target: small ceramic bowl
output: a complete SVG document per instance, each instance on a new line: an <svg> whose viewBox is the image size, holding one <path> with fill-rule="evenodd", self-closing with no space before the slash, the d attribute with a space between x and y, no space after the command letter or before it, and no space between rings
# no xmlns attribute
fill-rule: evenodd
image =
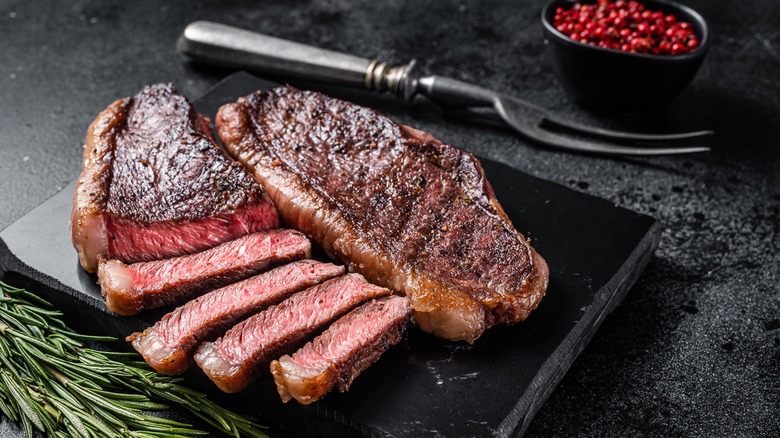
<svg viewBox="0 0 780 438"><path fill-rule="evenodd" d="M711 43L711 36L705 20L699 13L685 6L668 1L654 0L641 0L649 10L657 10L673 15L680 21L690 22L700 44L698 48L688 53L677 55L658 55L634 53L594 46L576 41L558 31L553 24L556 7L570 8L574 0L553 0L542 10L541 17L545 48L554 70L562 85L583 105L599 110L611 112L634 112L659 106L670 101L685 89L699 70ZM595 3L587 0L579 3Z"/></svg>

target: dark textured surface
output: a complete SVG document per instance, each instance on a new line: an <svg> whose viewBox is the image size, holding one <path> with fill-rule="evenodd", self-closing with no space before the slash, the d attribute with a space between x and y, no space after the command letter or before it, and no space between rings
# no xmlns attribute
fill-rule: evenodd
<svg viewBox="0 0 780 438"><path fill-rule="evenodd" d="M71 141L82 136L97 112L118 97L132 95L148 82L171 81L186 95L197 97L228 72L184 64L172 49L179 32L192 19L212 19L331 48L398 62L417 57L425 68L505 90L581 122L662 132L706 128L718 130L712 154L685 158L607 159L569 155L539 149L508 133L445 119L425 106L409 112L389 101L380 109L398 120L429 131L441 139L539 176L611 200L619 205L657 216L665 227L659 251L643 277L598 332L531 425L528 436L648 435L653 436L776 435L780 427L780 300L778 296L780 199L780 161L778 152L780 92L780 9L770 0L736 4L722 0L687 2L708 17L715 37L711 52L690 88L667 108L638 116L615 118L589 113L572 102L556 82L543 53L537 17L542 2L444 2L432 1L384 2L205 2L158 6L157 2L75 1L66 4L7 1L0 4L0 206L0 228L5 227L77 176L81 149Z"/></svg>

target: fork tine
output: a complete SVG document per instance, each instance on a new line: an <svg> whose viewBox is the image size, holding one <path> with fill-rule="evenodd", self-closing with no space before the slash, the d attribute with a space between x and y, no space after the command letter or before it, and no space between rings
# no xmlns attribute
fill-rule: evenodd
<svg viewBox="0 0 780 438"><path fill-rule="evenodd" d="M706 147L662 147L628 146L619 145L608 141L595 141L582 139L548 130L542 126L542 122L547 115L542 111L528 105L523 101L508 99L501 99L496 101L494 108L499 115L504 119L506 123L520 133L538 142L554 148L593 154L608 155L625 155L644 156L681 154L705 152L710 150Z"/></svg>
<svg viewBox="0 0 780 438"><path fill-rule="evenodd" d="M566 121L546 115L542 118L542 126L547 125L552 125L559 128L572 131L579 134L608 139L623 140L652 141L679 140L702 137L714 134L714 131L706 130L682 133L668 134L648 134L618 131L588 126Z"/></svg>
<svg viewBox="0 0 780 438"><path fill-rule="evenodd" d="M647 146L639 147L617 145L609 142L583 140L544 129L544 123L535 124L528 120L521 126L507 122L492 108L465 108L454 110L444 112L449 116L506 126L530 139L552 148L585 153L605 155L635 155L646 156L684 154L706 152L710 151L710 147L651 147ZM712 131L702 131L698 133L672 134L674 140L697 137L701 135L708 135ZM615 131L603 130L611 133L615 132L628 135L624 140L647 140L648 136L639 135ZM621 137L593 135L608 140L619 140ZM648 139L667 139L664 135L651 135ZM540 119L550 121L546 114ZM592 128L587 128L583 130L587 132ZM567 125L565 122L559 125Z"/></svg>
<svg viewBox="0 0 780 438"><path fill-rule="evenodd" d="M523 134L533 140L553 148L572 151L601 155L619 155L623 156L628 155L640 156L673 155L706 152L711 149L708 147L647 147L623 146L605 142L598 142L580 139L563 135L550 131L544 129L539 126L535 126L530 129L522 130Z"/></svg>
<svg viewBox="0 0 780 438"><path fill-rule="evenodd" d="M714 131L706 130L683 133L671 134L643 134L611 130L587 126L570 122L563 121L545 114L542 118L541 126L552 125L560 129L569 130L579 134L608 139L623 140L651 141L680 140L702 137L714 134ZM485 122L490 122L503 125L505 124L504 120L491 108L482 108L468 107L468 108L449 110L444 113L450 116Z"/></svg>

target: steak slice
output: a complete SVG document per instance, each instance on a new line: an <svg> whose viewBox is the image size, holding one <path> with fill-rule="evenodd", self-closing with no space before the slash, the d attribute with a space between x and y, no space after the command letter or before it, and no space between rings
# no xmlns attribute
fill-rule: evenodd
<svg viewBox="0 0 780 438"><path fill-rule="evenodd" d="M194 295L232 283L255 274L270 266L310 256L311 243L303 234L292 230L272 230L248 235L199 253L167 259L126 265L119 260L101 261L98 270L98 279L108 309L121 315L134 315L141 311L178 303Z"/></svg>
<svg viewBox="0 0 780 438"><path fill-rule="evenodd" d="M187 99L178 94L171 84L159 84L146 87L134 97L115 101L90 124L85 141L82 172L76 186L71 221L72 240L83 268L89 272L96 272L98 257L133 262L161 259L201 251L252 232L278 227L278 218L275 208L260 185L237 163L227 157L215 142L207 119L199 115Z"/></svg>
<svg viewBox="0 0 780 438"><path fill-rule="evenodd" d="M394 345L400 340L411 316L411 308L408 299L400 296L391 296L364 304L338 320L320 335L291 356L287 355L271 362L270 368L280 395L285 403L294 398L302 404L309 404L318 400L337 386L340 392L346 392L355 378L377 360L390 346Z"/></svg>
<svg viewBox="0 0 780 438"><path fill-rule="evenodd" d="M252 170L277 206L283 222L317 240L331 256L344 260L350 272L360 272L370 281L408 295L415 311L415 321L423 330L448 339L473 342L492 324L513 324L526 318L541 300L547 288L549 272L546 263L514 227L499 204L478 160L471 154L436 140L429 134L402 126L370 109L312 92L304 92L288 86L265 92L257 92L221 108L216 120L219 135L228 152Z"/></svg>
<svg viewBox="0 0 780 438"><path fill-rule="evenodd" d="M279 302L291 294L315 285L330 278L343 275L345 268L329 263L322 263L311 260L303 260L278 267L262 274L208 293L193 300L167 314L153 326L140 333L134 333L127 338L138 352L142 354L147 363L159 373L167 375L178 375L183 373L192 365L192 356L201 341L212 340L246 317L268 306Z"/></svg>
<svg viewBox="0 0 780 438"><path fill-rule="evenodd" d="M268 366L271 360L292 352L317 330L365 301L391 294L389 290L369 283L359 274L349 274L308 289L292 296L281 303L251 317L229 330L223 337L213 342L204 342L196 352L194 359L212 381L224 392L238 392L253 382L261 369Z"/></svg>

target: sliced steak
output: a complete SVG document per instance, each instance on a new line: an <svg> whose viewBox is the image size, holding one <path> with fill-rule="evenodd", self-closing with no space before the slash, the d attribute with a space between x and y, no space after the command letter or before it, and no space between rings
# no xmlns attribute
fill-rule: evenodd
<svg viewBox="0 0 780 438"><path fill-rule="evenodd" d="M547 289L549 271L545 262L514 227L499 204L478 160L473 155L439 141L428 134L398 124L374 111L318 93L301 91L288 86L250 95L220 109L215 123L226 150L253 171L277 206L284 223L313 237L330 255L346 262L349 271L362 273L371 281L409 296L420 328L445 338L473 342L492 324L513 324L526 318L537 306Z"/></svg>
<svg viewBox="0 0 780 438"><path fill-rule="evenodd" d="M251 317L231 329L221 338L213 342L206 342L201 345L194 356L196 362L216 385L225 392L237 392L249 385L263 368L268 366L271 360L292 352L316 331L363 302L391 294L389 290L371 284L358 274L349 274L308 289L292 296L281 303Z"/></svg>
<svg viewBox="0 0 780 438"><path fill-rule="evenodd" d="M411 309L408 299L400 296L392 296L366 303L338 320L319 336L291 356L287 355L271 362L270 368L280 395L285 403L292 398L303 404L309 404L318 400L337 386L340 392L346 392L355 378L377 360L390 347L399 341L411 316Z"/></svg>
<svg viewBox="0 0 780 438"><path fill-rule="evenodd" d="M197 294L223 286L253 275L270 266L310 256L311 243L303 234L292 230L273 230L254 233L199 253L162 260L135 263L127 265L117 260L101 261L98 270L98 280L108 309L121 315L134 315L141 311L179 303Z"/></svg>
<svg viewBox="0 0 780 438"><path fill-rule="evenodd" d="M135 97L116 101L100 114L88 129L84 147L82 172L77 183L71 220L72 240L85 271L96 272L98 256L130 262L154 260L200 251L252 232L278 227L277 213L261 186L237 163L225 156L214 140L206 118L199 115L187 99L177 93L171 84L159 84L146 87Z"/></svg>
<svg viewBox="0 0 780 438"><path fill-rule="evenodd" d="M294 293L344 273L344 268L330 263L322 263L311 260L304 260L281 266L245 280L208 293L191 301L169 313L153 326L140 333L135 333L127 338L138 352L142 354L147 363L158 372L167 375L180 375L192 365L192 357L196 349L201 342L214 339L246 317L270 305L275 304Z"/></svg>

